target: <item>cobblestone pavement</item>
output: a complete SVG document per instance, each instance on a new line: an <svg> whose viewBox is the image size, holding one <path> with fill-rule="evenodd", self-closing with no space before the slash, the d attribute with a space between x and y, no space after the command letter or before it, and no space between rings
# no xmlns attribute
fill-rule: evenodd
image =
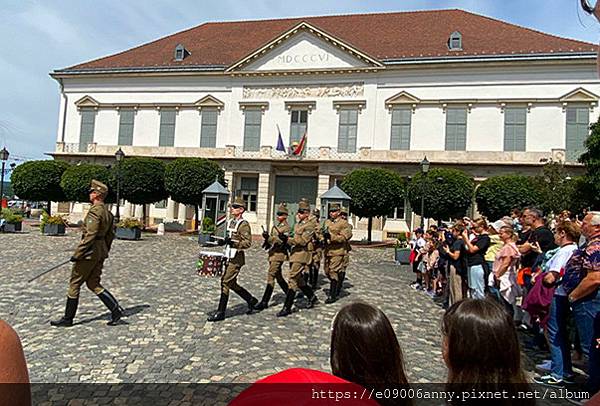
<svg viewBox="0 0 600 406"><path fill-rule="evenodd" d="M313 309L303 309L303 301L298 302L298 311L286 318L274 317L284 300L281 292L274 295L274 305L261 313L245 316L246 304L235 294L231 295L226 321L218 323L206 323L206 314L217 307L220 282L215 278L196 277L194 266L199 247L191 238L174 235L160 236L145 233L141 241L116 241L104 268L103 285L114 294L126 310L125 324L113 327L105 326L110 314L98 298L83 287L75 327L64 329L50 327L49 320L63 315L70 267L67 265L29 284L25 282L38 272L68 258L77 243L78 235L75 231L64 237L49 237L27 228L23 234L0 234L2 269L0 273L0 315L14 327L22 339L32 382L248 382L289 367L305 367L329 371L330 325L335 312L343 305L359 298L380 307L391 320L404 352L408 374L412 382L439 382L445 379L445 368L441 357L439 323L442 312L428 297L413 290L408 286L411 276L405 268L394 266L392 249L357 249L353 251L346 286L347 295L332 305L324 305L325 291L317 291L321 303ZM267 261L259 243L254 243L239 279L240 283L260 299L264 289Z"/></svg>

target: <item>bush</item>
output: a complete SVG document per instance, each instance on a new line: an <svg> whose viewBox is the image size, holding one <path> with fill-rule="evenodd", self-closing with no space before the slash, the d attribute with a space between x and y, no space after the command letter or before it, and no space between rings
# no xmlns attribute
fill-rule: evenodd
<svg viewBox="0 0 600 406"><path fill-rule="evenodd" d="M404 204L405 196L405 181L399 174L393 171L379 168L365 168L353 170L342 181L341 187L351 198L350 211L360 217L365 217L369 219L368 226L368 241L371 242L372 218L382 216L388 215L393 208Z"/></svg>
<svg viewBox="0 0 600 406"><path fill-rule="evenodd" d="M118 228L125 228L130 229L137 228L142 229L144 225L139 221L137 219L131 218L126 218L121 220L120 220L118 224L117 225Z"/></svg>
<svg viewBox="0 0 600 406"><path fill-rule="evenodd" d="M60 184L68 201L89 203L89 192L92 180L94 179L104 183L109 187L109 193L106 199L108 203L115 201L113 183L113 177L111 171L107 168L103 166L94 164L80 164L69 167L63 174Z"/></svg>
<svg viewBox="0 0 600 406"><path fill-rule="evenodd" d="M0 213L0 217L4 219L6 223L12 224L16 224L22 222L24 217L18 214L17 214L12 210L7 208L3 208Z"/></svg>
<svg viewBox="0 0 600 406"><path fill-rule="evenodd" d="M34 201L47 201L49 206L52 201L58 202L68 200L61 186L61 180L64 173L70 166L67 162L52 160L41 160L37 161L29 161L17 166L14 170L11 176L11 184L14 192L20 199Z"/></svg>
<svg viewBox="0 0 600 406"><path fill-rule="evenodd" d="M42 219L40 223L40 230L43 231L45 225L54 225L67 224L67 221L66 216L62 215L49 215L46 211L42 211Z"/></svg>
<svg viewBox="0 0 600 406"><path fill-rule="evenodd" d="M542 197L539 187L534 178L521 175L503 175L491 177L483 181L477 189L476 196L476 200L479 212L491 220L495 220L509 214L513 208L517 208L522 209L527 206L537 206L541 203Z"/></svg>
<svg viewBox="0 0 600 406"><path fill-rule="evenodd" d="M214 233L216 229L214 221L210 218L209 217L205 217L202 221L202 233L205 234L209 234Z"/></svg>
<svg viewBox="0 0 600 406"><path fill-rule="evenodd" d="M460 170L452 169L435 168L430 170L424 178L422 173L419 173L414 176L408 186L408 194L411 205L414 211L420 214L421 202L421 196L424 195L425 207L425 217L440 220L463 217L471 205L475 187L474 179Z"/></svg>
<svg viewBox="0 0 600 406"><path fill-rule="evenodd" d="M188 205L193 205L195 208L196 219L198 219L198 207L202 200L202 191L213 183L217 178L224 186L224 172L217 163L206 159L198 158L179 158L166 165L165 178L165 185L168 192L172 199L177 202Z"/></svg>

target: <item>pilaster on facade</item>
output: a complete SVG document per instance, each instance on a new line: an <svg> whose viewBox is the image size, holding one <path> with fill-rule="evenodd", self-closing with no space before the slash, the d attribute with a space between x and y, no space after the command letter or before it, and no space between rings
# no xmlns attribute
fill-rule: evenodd
<svg viewBox="0 0 600 406"><path fill-rule="evenodd" d="M326 192L330 189L330 175L326 174L319 174L318 177L317 197L316 202L316 207L320 209L321 205L321 201L320 196Z"/></svg>
<svg viewBox="0 0 600 406"><path fill-rule="evenodd" d="M268 229L270 222L270 217L269 213L271 212L270 207L270 192L269 188L270 184L270 173L260 173L258 179L257 203L256 222L261 225L265 225Z"/></svg>

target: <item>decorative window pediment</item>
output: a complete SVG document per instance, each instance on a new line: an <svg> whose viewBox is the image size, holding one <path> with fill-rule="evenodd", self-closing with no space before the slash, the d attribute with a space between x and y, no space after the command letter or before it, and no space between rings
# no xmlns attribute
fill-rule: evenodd
<svg viewBox="0 0 600 406"><path fill-rule="evenodd" d="M366 100L339 100L337 101L333 101L333 105L334 109L338 110L338 111L343 108L354 108L358 109L359 113L362 109L366 108Z"/></svg>
<svg viewBox="0 0 600 406"><path fill-rule="evenodd" d="M410 106L414 112L416 107L421 101L420 99L413 95L405 91L402 91L389 98L385 102L386 107L390 110L395 106Z"/></svg>
<svg viewBox="0 0 600 406"><path fill-rule="evenodd" d="M246 101L242 102L239 102L239 106L241 110L252 109L259 109L264 112L264 111L268 109L269 105L269 102L263 101Z"/></svg>
<svg viewBox="0 0 600 406"><path fill-rule="evenodd" d="M224 103L211 95L206 95L206 96L200 99L193 104L200 110L203 108L218 108L216 109L220 111L224 108Z"/></svg>
<svg viewBox="0 0 600 406"><path fill-rule="evenodd" d="M316 108L316 101L302 101L298 100L300 101L285 101L285 108L289 111L293 110L294 109L311 111Z"/></svg>
<svg viewBox="0 0 600 406"><path fill-rule="evenodd" d="M572 102L570 103L579 102L598 102L599 96L581 87L580 87L560 97L559 101L564 102Z"/></svg>
<svg viewBox="0 0 600 406"><path fill-rule="evenodd" d="M95 109L99 108L100 104L100 103L90 96L86 95L80 99L75 102L75 106L76 105L78 109L83 108L95 108Z"/></svg>

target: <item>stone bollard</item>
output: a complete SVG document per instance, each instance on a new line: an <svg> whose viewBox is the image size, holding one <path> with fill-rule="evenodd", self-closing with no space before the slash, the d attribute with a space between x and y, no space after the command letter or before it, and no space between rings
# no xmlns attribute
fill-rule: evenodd
<svg viewBox="0 0 600 406"><path fill-rule="evenodd" d="M157 235L164 235L165 233L165 227L164 223L160 223L158 226L157 231Z"/></svg>

